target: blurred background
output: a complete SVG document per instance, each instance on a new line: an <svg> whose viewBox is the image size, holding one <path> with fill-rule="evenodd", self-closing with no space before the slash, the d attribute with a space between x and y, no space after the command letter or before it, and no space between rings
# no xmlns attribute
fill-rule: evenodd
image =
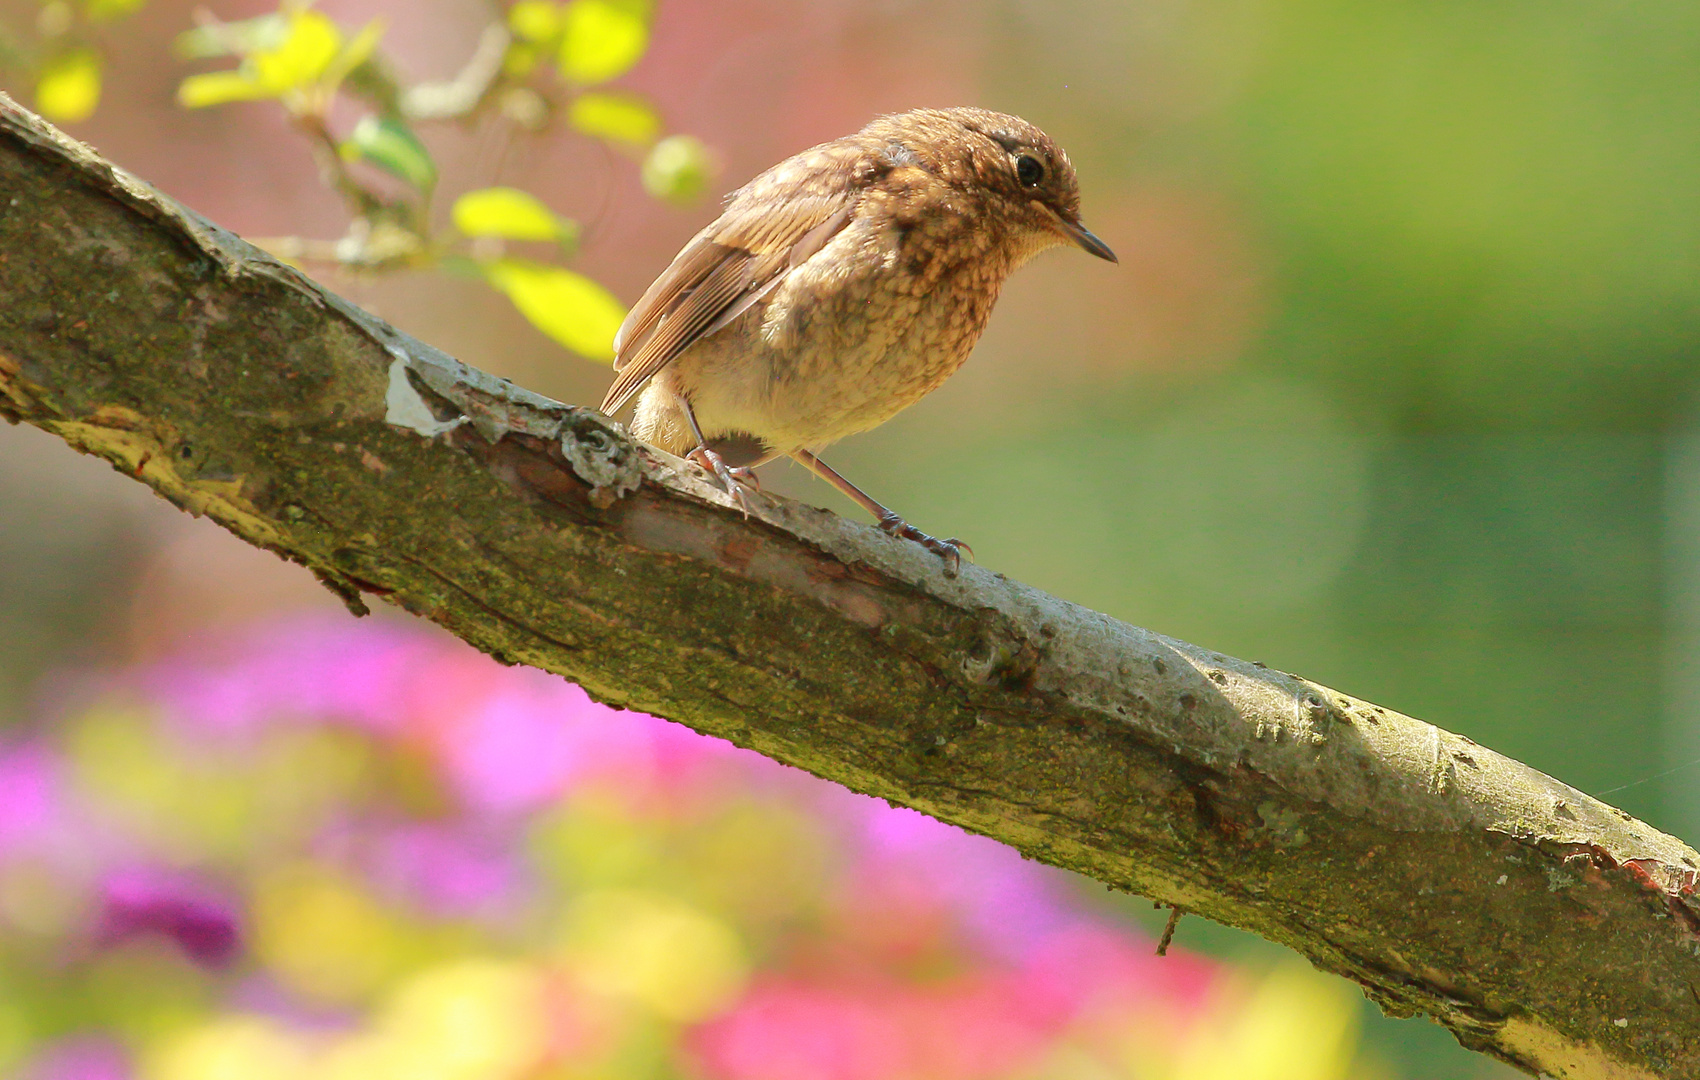
<svg viewBox="0 0 1700 1080"><path fill-rule="evenodd" d="M1059 249L1015 275L969 365L921 405L827 455L836 467L925 530L969 539L981 564L1126 620L1309 677L1470 736L1691 840L1700 835L1700 364L1700 10L1684 4L1282 0L658 0L643 57L611 85L650 104L666 132L700 139L707 197L660 199L643 182L646 149L560 130L516 137L493 121L425 132L442 194L511 184L577 223L572 252L549 256L631 303L730 190L773 162L888 110L969 103L1025 115L1067 147L1082 178L1084 220L1122 257L1118 267ZM1148 957L1160 916L953 832L926 826L638 718L606 716L556 680L498 669L424 627L386 615L353 625L303 571L249 549L34 430L0 432L0 959L0 1065L42 1080L331 1076L576 1077L1482 1077L1511 1075L1425 1021L1386 1021L1350 989L1245 936L1189 918L1164 962ZM187 110L175 100L187 66L172 41L196 22L189 2L116 3L83 37L100 59L100 108L67 129L178 199L244 236L335 240L349 220L276 100ZM605 364L567 352L475 274L308 267L342 293L464 360L566 401L595 403L611 378ZM383 52L404 82L453 77L503 6L464 0L323 0L316 8L349 32L384 16ZM101 6L2 1L16 97L33 100L32 48ZM769 488L857 514L797 467L774 465ZM275 9L231 0L208 5L223 20ZM1013 1041L977 1059L993 1014ZM954 893L963 881L1001 882L982 903ZM985 927L1027 927L1022 948ZM340 134L360 113L332 110Z"/></svg>

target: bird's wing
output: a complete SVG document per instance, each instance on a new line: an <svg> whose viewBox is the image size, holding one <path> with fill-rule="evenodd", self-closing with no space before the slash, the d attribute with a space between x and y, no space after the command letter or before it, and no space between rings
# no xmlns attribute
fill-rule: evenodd
<svg viewBox="0 0 1700 1080"><path fill-rule="evenodd" d="M614 345L617 376L602 405L602 412L614 413L653 376L693 344L727 325L771 292L789 271L820 250L849 220L857 203L855 193L843 189L779 201L753 184L737 197L722 216L696 236L631 310L616 335Z"/></svg>

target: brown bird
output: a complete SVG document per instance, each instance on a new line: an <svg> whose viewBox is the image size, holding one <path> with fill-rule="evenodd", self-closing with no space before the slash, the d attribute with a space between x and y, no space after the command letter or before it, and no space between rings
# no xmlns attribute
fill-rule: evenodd
<svg viewBox="0 0 1700 1080"><path fill-rule="evenodd" d="M793 457L871 513L884 531L934 550L954 573L963 542L926 535L865 494L818 458L821 448L884 422L937 387L963 363L980 335L1007 276L1048 246L1071 243L1114 263L1115 254L1080 222L1076 174L1066 154L1035 126L1019 118L977 108L912 111L878 118L856 134L811 148L774 166L729 196L724 212L690 241L632 309L614 339L616 378L601 407L612 414L641 390L631 428L636 437L709 468L747 508L740 482L754 483L753 467L781 456Z"/></svg>

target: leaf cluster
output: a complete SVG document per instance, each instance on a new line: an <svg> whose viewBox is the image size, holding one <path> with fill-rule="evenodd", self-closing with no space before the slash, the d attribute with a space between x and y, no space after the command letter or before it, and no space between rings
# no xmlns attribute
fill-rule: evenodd
<svg viewBox="0 0 1700 1080"><path fill-rule="evenodd" d="M183 78L176 99L191 110L262 102L283 110L316 156L324 182L340 196L350 215L345 235L327 242L288 236L255 241L287 261L365 273L434 268L476 277L505 295L536 328L584 357L608 362L624 308L604 286L564 265L576 254L583 230L579 222L558 214L533 194L507 185L463 191L447 201L438 190L441 173L428 134L439 126L500 125L503 139L547 134L562 128L637 163L645 189L661 200L684 203L700 198L712 176L711 155L691 135L667 134L660 112L644 95L612 84L637 66L649 48L653 13L650 0L516 0L487 26L464 69L447 81L404 84L382 50L389 22L381 16L350 30L305 0L282 0L276 12L229 22L205 13L175 43L182 60L219 65ZM98 107L104 62L99 28L142 7L147 0L49 0L38 19L36 41L27 44L0 28L0 61L34 79L36 107L61 124L86 120Z"/></svg>

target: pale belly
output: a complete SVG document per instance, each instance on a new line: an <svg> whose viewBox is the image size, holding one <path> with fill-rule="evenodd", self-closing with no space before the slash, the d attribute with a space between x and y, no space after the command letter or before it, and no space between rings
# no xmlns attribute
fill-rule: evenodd
<svg viewBox="0 0 1700 1080"><path fill-rule="evenodd" d="M654 379L641 400L634 433L677 453L691 449L669 444L694 441L675 402L688 399L704 435L710 440L752 434L764 444L771 458L800 449L818 450L848 436L876 427L939 386L966 358L985 320L948 287L924 297L887 297L876 315L870 304L831 299L788 310L792 325L776 329L769 310L755 311L693 347Z"/></svg>

